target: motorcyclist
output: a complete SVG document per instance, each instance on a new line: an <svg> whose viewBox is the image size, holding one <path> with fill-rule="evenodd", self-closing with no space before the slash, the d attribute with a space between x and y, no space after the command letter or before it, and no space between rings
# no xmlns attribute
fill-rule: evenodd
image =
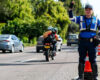
<svg viewBox="0 0 100 80"><path fill-rule="evenodd" d="M56 43L58 39L59 41L57 34L57 28L51 28L49 32L45 32L43 35L44 39L44 44L46 41L52 43L53 47L53 54L56 55Z"/></svg>

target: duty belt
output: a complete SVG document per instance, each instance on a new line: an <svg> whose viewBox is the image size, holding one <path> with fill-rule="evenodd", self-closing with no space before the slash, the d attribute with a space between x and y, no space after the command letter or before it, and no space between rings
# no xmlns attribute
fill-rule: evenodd
<svg viewBox="0 0 100 80"><path fill-rule="evenodd" d="M87 41L92 42L93 42L94 39L92 38L80 38L79 40Z"/></svg>

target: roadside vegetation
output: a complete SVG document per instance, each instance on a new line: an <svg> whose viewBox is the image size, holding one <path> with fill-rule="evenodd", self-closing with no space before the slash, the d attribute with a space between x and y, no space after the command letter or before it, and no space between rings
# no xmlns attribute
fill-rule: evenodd
<svg viewBox="0 0 100 80"><path fill-rule="evenodd" d="M68 28L70 23L71 23L68 16L68 7L71 1L72 0L66 0L62 2L62 1L55 2L54 0L23 0L0 0L0 34L14 34L20 38L24 43L28 43L35 45L38 37L44 33L47 29L48 25L49 26L57 27L58 29L58 33L60 34L64 41L65 42L66 35L68 32ZM74 14L77 15L83 13L83 11L84 11L80 2L80 0L75 0L76 4L74 5L76 6L74 10ZM27 45L29 44L25 44Z"/></svg>

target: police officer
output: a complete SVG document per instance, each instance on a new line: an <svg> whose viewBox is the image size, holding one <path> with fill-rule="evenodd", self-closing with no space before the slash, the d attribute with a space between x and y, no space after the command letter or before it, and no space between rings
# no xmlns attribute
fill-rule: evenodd
<svg viewBox="0 0 100 80"><path fill-rule="evenodd" d="M80 33L79 36L79 44L78 46L79 58L78 73L79 77L75 80L83 80L84 67L85 61L85 59L88 51L89 61L90 61L93 73L94 80L98 80L97 78L98 74L98 70L96 60L96 50L95 39L97 28L99 27L100 30L100 21L94 16L92 16L93 12L93 8L92 5L88 4L85 6L85 14L86 15L82 16L73 17L72 8L73 10L73 8L74 2L73 5L71 4L73 6L69 7L69 16L71 20L72 21L77 22L75 23L79 24Z"/></svg>

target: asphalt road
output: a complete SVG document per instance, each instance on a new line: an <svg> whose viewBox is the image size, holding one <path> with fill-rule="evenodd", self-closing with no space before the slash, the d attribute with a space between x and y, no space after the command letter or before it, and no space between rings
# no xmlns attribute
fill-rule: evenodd
<svg viewBox="0 0 100 80"><path fill-rule="evenodd" d="M69 47L65 45L63 45L62 50L61 52L57 52L57 57L56 55L55 60L48 62L45 61L45 58L42 52L40 53L36 53L35 47L29 47L25 48L23 53L0 53L0 80L70 80L76 77L77 77L78 58L77 46L73 45L70 47ZM98 66L100 66L99 64L100 64L99 56L98 55L97 62L98 62ZM100 67L98 68L100 69ZM98 71L100 72L100 70Z"/></svg>

